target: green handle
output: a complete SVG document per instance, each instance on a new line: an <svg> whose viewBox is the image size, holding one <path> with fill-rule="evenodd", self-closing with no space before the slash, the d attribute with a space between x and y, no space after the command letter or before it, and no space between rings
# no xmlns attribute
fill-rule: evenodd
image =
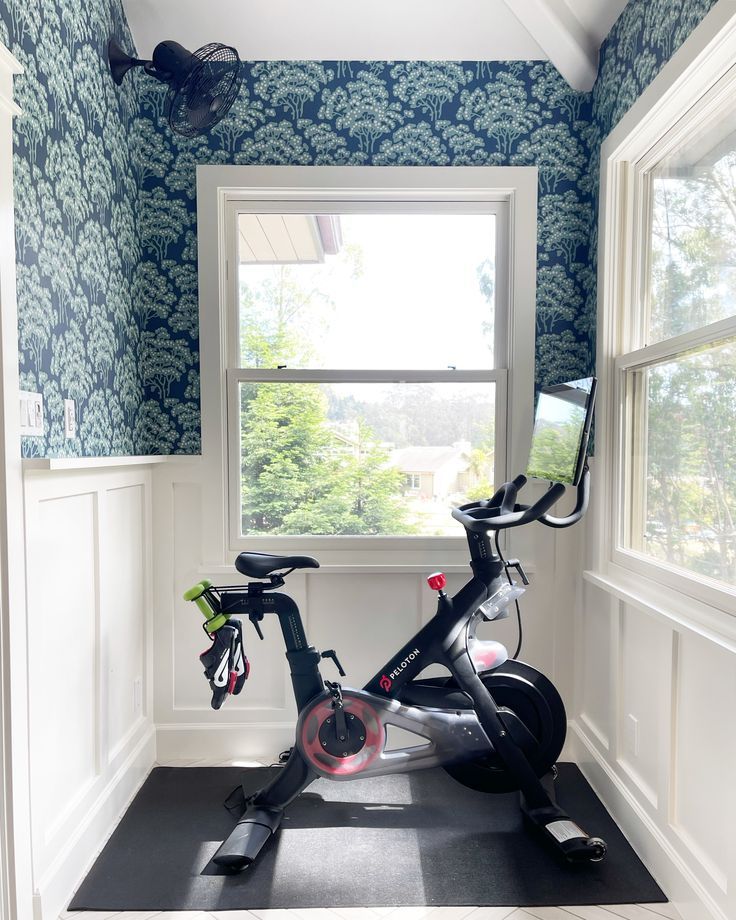
<svg viewBox="0 0 736 920"><path fill-rule="evenodd" d="M211 581L205 579L185 592L183 596L185 600L194 602L207 621L207 628L208 632L213 633L227 622L229 618L226 614L218 614L203 593L212 585Z"/></svg>
<svg viewBox="0 0 736 920"><path fill-rule="evenodd" d="M190 601L196 600L199 597L212 585L211 581L204 579L191 588L186 591L183 596L185 600Z"/></svg>

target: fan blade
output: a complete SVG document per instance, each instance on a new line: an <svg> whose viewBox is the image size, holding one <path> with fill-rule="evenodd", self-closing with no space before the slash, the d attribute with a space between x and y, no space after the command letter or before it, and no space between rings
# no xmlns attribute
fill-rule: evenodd
<svg viewBox="0 0 736 920"><path fill-rule="evenodd" d="M187 109L187 117L192 126L198 130L201 130L209 127L211 120L216 114L222 102L221 97L216 97L210 101L205 99L194 107Z"/></svg>

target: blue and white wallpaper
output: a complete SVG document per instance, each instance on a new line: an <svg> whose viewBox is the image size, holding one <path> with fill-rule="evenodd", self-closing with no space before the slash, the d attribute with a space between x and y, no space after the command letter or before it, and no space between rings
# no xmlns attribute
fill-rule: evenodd
<svg viewBox="0 0 736 920"><path fill-rule="evenodd" d="M200 445L195 176L196 164L538 165L540 182L536 383L588 374L594 363L596 203L600 143L606 135L716 0L631 0L602 49L600 75L592 94L574 93L551 65L540 62L266 62L243 65L244 84L234 109L208 137L188 140L172 135L164 117L162 86L138 76L117 89L108 75L103 51L111 33L133 50L119 0L0 0L0 36L27 68L16 81L18 100L27 113L16 125L16 209L22 386L44 391L48 437L25 439L24 455L198 453ZM64 397L77 399L81 437L63 439L61 405Z"/></svg>
<svg viewBox="0 0 736 920"><path fill-rule="evenodd" d="M243 67L244 85L232 112L208 137L192 141L174 136L167 130L160 85L141 87L141 112L132 129L141 146L141 233L144 259L141 265L143 375L148 397L162 409L156 420L169 448L195 450L199 419L196 412L196 236L195 167L196 163L394 165L539 165L540 174L537 375L539 382L580 376L593 368L594 301L587 296L593 281L587 261L593 216L588 168L590 153L586 139L591 117L591 98L573 91L548 63L346 62L262 62Z"/></svg>
<svg viewBox="0 0 736 920"><path fill-rule="evenodd" d="M46 437L22 439L24 456L135 454L146 421L142 411L144 396L140 364L140 323L134 299L133 277L141 255L137 216L139 187L128 137L139 106L134 82L119 90L111 81L104 58L107 40L112 34L129 44L129 31L119 3L106 0L15 0L0 3L0 36L25 69L15 80L15 97L25 113L15 121L16 233L21 388L41 391L44 397ZM66 440L63 428L63 398L77 400L79 438Z"/></svg>
<svg viewBox="0 0 736 920"><path fill-rule="evenodd" d="M601 47L598 76L592 91L592 120L589 136L591 156L590 172L593 181L594 205L597 212L600 152L603 141L671 57L718 0L630 0ZM589 258L594 271L597 263L597 220L592 233Z"/></svg>

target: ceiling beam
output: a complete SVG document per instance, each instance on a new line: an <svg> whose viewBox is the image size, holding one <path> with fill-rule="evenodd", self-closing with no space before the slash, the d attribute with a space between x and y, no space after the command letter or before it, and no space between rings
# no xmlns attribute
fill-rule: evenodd
<svg viewBox="0 0 736 920"><path fill-rule="evenodd" d="M564 0L504 0L519 21L547 54L551 62L574 89L588 92L595 82L598 68L598 48L595 41L586 31Z"/></svg>

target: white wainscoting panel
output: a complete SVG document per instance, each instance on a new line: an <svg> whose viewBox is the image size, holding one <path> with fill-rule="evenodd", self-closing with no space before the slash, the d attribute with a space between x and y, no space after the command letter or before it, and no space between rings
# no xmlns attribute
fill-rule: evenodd
<svg viewBox="0 0 736 920"><path fill-rule="evenodd" d="M99 773L98 666L98 627L95 568L96 494L88 494L50 496L37 503L34 531L38 535L28 562L28 591L31 674L30 697L34 839L48 848L59 842L59 834Z"/></svg>
<svg viewBox="0 0 736 920"><path fill-rule="evenodd" d="M589 732L595 737L603 749L610 748L611 723L611 638L613 609L610 598L603 592L586 583L583 588L583 607L585 614L580 621L576 637L579 647L577 667L579 690L579 716Z"/></svg>
<svg viewBox="0 0 736 920"><path fill-rule="evenodd" d="M145 717L147 702L143 694L146 638L146 621L151 617L147 603L146 543L140 537L146 533L145 489L142 483L106 490L105 517L102 529L115 537L102 545L100 588L101 632L101 684L104 710L107 714L106 722L108 761L114 760L140 718Z"/></svg>
<svg viewBox="0 0 736 920"><path fill-rule="evenodd" d="M736 850L732 842L736 816L736 785L732 776L736 757L736 649L733 644L702 633L698 625L670 615L660 600L655 607L632 593L630 603L623 599L624 589L605 588L606 580L591 575L586 583L579 618L577 653L578 676L571 734L575 758L635 848L686 920L732 920L736 915Z"/></svg>
<svg viewBox="0 0 736 920"><path fill-rule="evenodd" d="M670 728L668 718L673 636L671 631L662 623L624 604L619 615L620 635L618 645L618 682L620 697L617 709L618 751L619 763L629 777L643 799L642 804L657 808L662 782L667 777L661 775L660 768L667 755Z"/></svg>
<svg viewBox="0 0 736 920"><path fill-rule="evenodd" d="M24 484L26 525L30 698L29 718L34 885L44 920L56 917L126 805L147 774L155 759L155 735L152 722L151 481L149 469L142 466L116 469L52 472L25 471Z"/></svg>
<svg viewBox="0 0 736 920"><path fill-rule="evenodd" d="M307 610L307 627L310 640L318 648L335 648L348 676L345 682L355 686L363 686L388 659L422 627L421 602L422 588L430 597L434 594L424 585L422 576L397 574L338 575L308 577ZM324 673L333 672L329 679L337 679L333 664L325 662Z"/></svg>
<svg viewBox="0 0 736 920"><path fill-rule="evenodd" d="M205 577L217 584L246 583L232 566L235 553L221 549L207 558L213 515L203 513L207 496L207 460L178 460L155 468L154 537L156 560L154 644L156 681L154 707L159 761L167 763L205 759L271 759L292 743L296 716L281 635L275 618L265 618L261 625L266 639L260 643L250 623L244 622L246 651L251 662L251 676L240 696L229 699L217 713L210 708L210 694L198 657L207 645L198 608L182 599L183 592ZM336 566L290 574L286 590L298 604L310 642L320 649L335 649L347 673L345 686L361 686L435 614L436 596L426 585L425 577L444 565L456 567L448 575L448 593L455 593L470 577L467 545L459 539L457 549L441 562L407 553L405 572L398 553L385 565L376 565L363 572L352 564L345 573ZM580 555L566 549L564 573L555 573L557 533L537 525L515 539L509 554L520 556L533 581L522 601L524 629L523 659L541 669L563 687L572 686L572 606L578 581L569 567ZM497 638L514 651L519 631L513 610L508 619L479 628L479 636ZM332 662L324 661L323 674L328 679L339 678Z"/></svg>
<svg viewBox="0 0 736 920"><path fill-rule="evenodd" d="M704 868L715 886L725 893L728 888L729 862L733 868L736 856L732 841L736 814L734 767L736 763L736 721L733 716L736 705L736 655L699 636L688 634L678 637L674 694L675 701L671 814L670 820L685 846L687 856L694 866ZM736 885L736 872L732 881Z"/></svg>

